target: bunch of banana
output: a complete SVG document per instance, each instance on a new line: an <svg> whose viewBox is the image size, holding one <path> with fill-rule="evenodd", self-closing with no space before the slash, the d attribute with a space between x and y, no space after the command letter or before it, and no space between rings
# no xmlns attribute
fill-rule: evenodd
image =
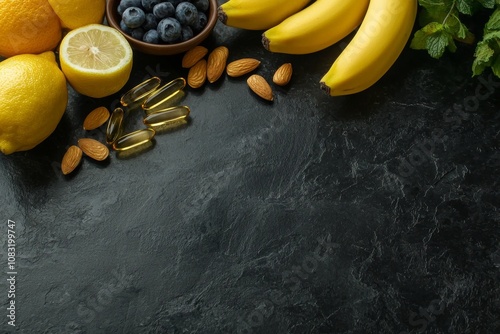
<svg viewBox="0 0 500 334"><path fill-rule="evenodd" d="M312 53L326 48L336 43L358 28L353 38L320 81L320 87L332 96L353 94L367 89L379 80L392 66L404 48L410 36L417 14L417 0L317 0L313 2L302 0L230 0L219 7L219 19L227 25L245 29L264 30L262 41L265 48L272 52L292 54L303 54Z"/></svg>

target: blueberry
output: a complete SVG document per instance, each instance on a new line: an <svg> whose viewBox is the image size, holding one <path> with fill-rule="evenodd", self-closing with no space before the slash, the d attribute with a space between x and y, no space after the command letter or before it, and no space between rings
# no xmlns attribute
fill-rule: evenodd
<svg viewBox="0 0 500 334"><path fill-rule="evenodd" d="M209 8L209 0L192 0L191 2L195 5L198 10L199 11L206 12Z"/></svg>
<svg viewBox="0 0 500 334"><path fill-rule="evenodd" d="M160 37L164 42L171 43L176 41L181 35L181 24L176 19L172 18L165 18L159 22L157 30Z"/></svg>
<svg viewBox="0 0 500 334"><path fill-rule="evenodd" d="M141 0L121 0L119 5L125 8L125 9L129 7L141 7Z"/></svg>
<svg viewBox="0 0 500 334"><path fill-rule="evenodd" d="M144 42L154 44L159 44L160 42L160 38L157 30L155 29L151 29L144 34L143 39Z"/></svg>
<svg viewBox="0 0 500 334"><path fill-rule="evenodd" d="M171 3L167 2L163 2L154 6L153 11L154 16L160 20L167 17L171 17L175 15L175 9L173 5Z"/></svg>
<svg viewBox="0 0 500 334"><path fill-rule="evenodd" d="M126 7L121 4L119 4L117 8L117 11L120 16L122 16L124 11L129 7Z"/></svg>
<svg viewBox="0 0 500 334"><path fill-rule="evenodd" d="M170 3L175 7L177 7L178 4L186 0L168 0L166 1Z"/></svg>
<svg viewBox="0 0 500 334"><path fill-rule="evenodd" d="M177 19L181 24L186 25L194 25L198 20L198 11L197 9L192 3L188 2L180 2L176 8L176 13L175 15Z"/></svg>
<svg viewBox="0 0 500 334"><path fill-rule="evenodd" d="M146 16L145 22L143 23L142 28L146 31L153 29L156 29L158 24L158 19L151 13L147 13Z"/></svg>
<svg viewBox="0 0 500 334"><path fill-rule="evenodd" d="M120 22L120 29L125 33L129 35L131 34L131 30L123 21L122 19Z"/></svg>
<svg viewBox="0 0 500 334"><path fill-rule="evenodd" d="M137 28L141 26L144 22L146 18L146 16L143 10L137 7L128 7L124 12L122 16L122 18L125 24L130 28Z"/></svg>
<svg viewBox="0 0 500 334"><path fill-rule="evenodd" d="M162 1L160 0L142 0L141 3L142 3L142 7L148 12L152 12L155 5L159 4Z"/></svg>
<svg viewBox="0 0 500 334"><path fill-rule="evenodd" d="M194 34L192 28L189 26L182 26L181 33L180 41L186 41L192 38L193 38Z"/></svg>
<svg viewBox="0 0 500 334"><path fill-rule="evenodd" d="M208 20L206 15L202 12L199 12L198 15L198 21L193 25L192 26L194 32L197 33L198 33L204 29L207 24Z"/></svg>
<svg viewBox="0 0 500 334"><path fill-rule="evenodd" d="M121 0L117 8L117 11L120 16L122 16L124 12L127 8L134 7L141 8L142 10L141 0Z"/></svg>
<svg viewBox="0 0 500 334"><path fill-rule="evenodd" d="M140 27L138 28L131 29L131 33L130 35L134 38L138 40L142 40L143 39L144 31L145 30Z"/></svg>

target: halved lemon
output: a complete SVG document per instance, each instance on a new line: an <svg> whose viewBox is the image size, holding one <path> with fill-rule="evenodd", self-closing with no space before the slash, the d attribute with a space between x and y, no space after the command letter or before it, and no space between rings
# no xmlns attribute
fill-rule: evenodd
<svg viewBox="0 0 500 334"><path fill-rule="evenodd" d="M133 52L128 42L119 31L111 27L99 24L91 24L71 31L61 41L59 52L61 68L71 86L79 93L90 97L101 98L114 94L124 87L130 76L133 60Z"/></svg>

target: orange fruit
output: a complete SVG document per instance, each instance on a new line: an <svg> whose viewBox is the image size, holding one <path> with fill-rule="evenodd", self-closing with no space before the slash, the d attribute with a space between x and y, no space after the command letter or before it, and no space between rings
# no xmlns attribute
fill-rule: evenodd
<svg viewBox="0 0 500 334"><path fill-rule="evenodd" d="M37 54L55 49L62 37L61 25L58 17L53 10L47 0L0 0L0 16L1 20L0 29L0 56L7 57L22 54Z"/></svg>

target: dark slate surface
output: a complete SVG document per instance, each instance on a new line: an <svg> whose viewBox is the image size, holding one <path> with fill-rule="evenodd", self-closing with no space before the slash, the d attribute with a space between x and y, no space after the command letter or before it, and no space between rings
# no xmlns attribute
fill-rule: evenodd
<svg viewBox="0 0 500 334"><path fill-rule="evenodd" d="M205 46L228 45L231 60L250 56L263 60L257 72L270 80L274 70L284 62L292 62L295 71L293 80L287 88L275 88L275 102L265 103L248 90L244 79L225 78L196 91L188 89L184 103L192 108L190 125L173 132L158 134L152 148L130 157L113 154L104 164L85 159L74 175L63 177L59 163L67 147L83 136L104 140L104 129L86 133L80 126L87 112L103 104L112 110L121 94L98 100L71 94L69 109L54 134L34 150L0 157L2 273L2 333L14 329L7 325L7 220L16 222L16 326L20 333L499 333L499 246L498 240L499 100L500 81L487 73L473 79L469 68L473 50L461 46L460 52L437 61L418 51L406 50L388 74L372 88L355 96L332 98L320 91L318 81L341 50L341 44L310 56L271 55L260 46L260 34L218 26ZM154 57L137 54L133 74L123 92L154 74L167 81L188 73L180 67L180 57ZM140 128L141 116L138 112L129 114L127 129Z"/></svg>

